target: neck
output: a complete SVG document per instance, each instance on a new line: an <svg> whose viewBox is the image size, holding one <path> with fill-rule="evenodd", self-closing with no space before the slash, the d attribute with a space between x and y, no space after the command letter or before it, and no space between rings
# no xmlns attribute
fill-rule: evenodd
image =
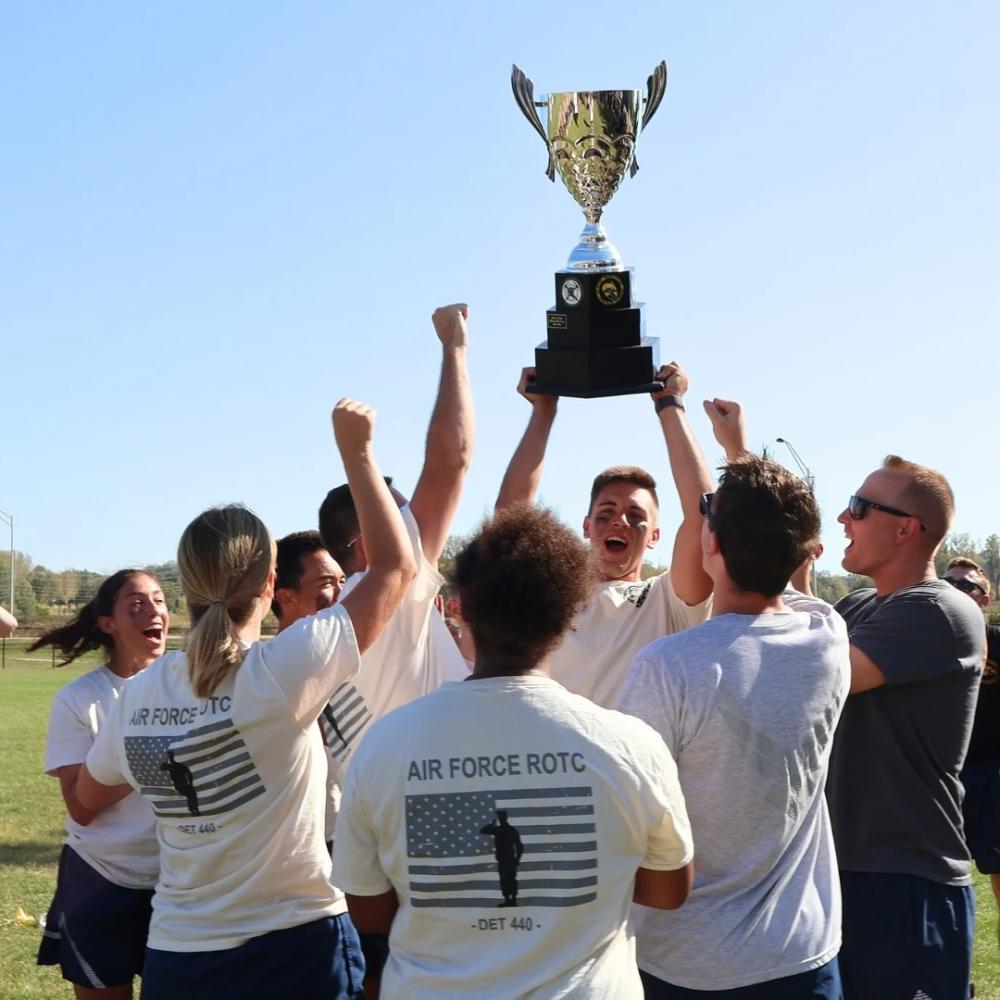
<svg viewBox="0 0 1000 1000"><path fill-rule="evenodd" d="M153 662L157 658L145 656L139 657L130 656L125 653L121 653L116 650L109 656L108 667L111 672L121 677L132 677Z"/></svg>
<svg viewBox="0 0 1000 1000"><path fill-rule="evenodd" d="M251 645L260 639L262 621L269 609L269 599L257 598L250 616L244 624L237 627L236 631L240 641L247 645Z"/></svg>
<svg viewBox="0 0 1000 1000"><path fill-rule="evenodd" d="M890 564L878 570L873 574L873 578L878 596L886 596L898 590L937 578L937 575L932 556L928 556L926 560L922 558Z"/></svg>
<svg viewBox="0 0 1000 1000"><path fill-rule="evenodd" d="M547 661L530 662L524 660L478 653L474 669L467 679L472 680L502 677L538 676L549 676L549 671Z"/></svg>
<svg viewBox="0 0 1000 1000"><path fill-rule="evenodd" d="M755 592L741 590L735 587L729 578L714 579L713 604L712 617L724 614L758 615L778 613L786 609L781 595L769 596Z"/></svg>

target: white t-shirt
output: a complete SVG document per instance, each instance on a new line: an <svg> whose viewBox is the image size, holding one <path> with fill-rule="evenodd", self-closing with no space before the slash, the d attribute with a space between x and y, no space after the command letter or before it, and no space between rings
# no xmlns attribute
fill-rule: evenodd
<svg viewBox="0 0 1000 1000"><path fill-rule="evenodd" d="M67 815L66 828L66 843L95 870L112 883L128 888L151 889L155 884L159 870L159 847L156 839L154 814L140 795L131 794L124 799L100 813L85 827ZM120 677L103 665L67 684L56 694L51 711L44 765L45 772L53 775L60 767L83 764L99 730L130 678Z"/></svg>
<svg viewBox="0 0 1000 1000"><path fill-rule="evenodd" d="M597 586L587 604L577 616L558 647L549 656L550 675L569 690L582 695L605 707L615 708L630 663L634 655L647 644L663 636L676 633L706 620L710 611L711 596L699 605L688 606L675 594L669 571L641 582L616 581L604 582Z"/></svg>
<svg viewBox="0 0 1000 1000"><path fill-rule="evenodd" d="M692 630L654 642L635 658L622 695L621 708L649 723L665 740L676 760L698 852L693 891L677 913L635 906L638 960L641 969L674 985L703 992L733 989L812 971L832 959L840 947L841 901L836 859L824 791L833 735L850 686L849 645L844 621L824 602L785 592L786 612L763 615L723 614Z"/></svg>
<svg viewBox="0 0 1000 1000"><path fill-rule="evenodd" d="M407 504L400 510L419 569L400 605L374 643L363 653L361 670L356 678L335 691L320 720L333 765L334 776L342 783L345 765L373 720L434 690L446 681L461 680L468 676L468 667L443 619L434 606L434 600L444 579L424 556L417 522ZM342 601L364 576L357 572L349 578L340 596Z"/></svg>
<svg viewBox="0 0 1000 1000"><path fill-rule="evenodd" d="M345 904L329 883L330 864L324 841L326 757L316 720L333 689L357 672L360 654L347 610L338 605L296 622L267 643L256 642L210 698L198 698L191 688L185 654L170 653L160 659L127 684L87 758L87 767L102 784L130 783L147 797L156 815L161 864L148 942L152 948L176 952L224 950L237 947L252 937L344 912Z"/></svg>
<svg viewBox="0 0 1000 1000"><path fill-rule="evenodd" d="M348 893L373 896L395 888L401 906L391 927L389 959L381 980L383 1000L551 998L558 997L640 1000L642 992L627 924L636 868L671 870L684 866L693 856L690 832L674 763L661 739L644 724L571 694L547 677L531 676L450 683L374 724L348 769L334 850L334 880ZM500 907L512 891L517 906Z"/></svg>

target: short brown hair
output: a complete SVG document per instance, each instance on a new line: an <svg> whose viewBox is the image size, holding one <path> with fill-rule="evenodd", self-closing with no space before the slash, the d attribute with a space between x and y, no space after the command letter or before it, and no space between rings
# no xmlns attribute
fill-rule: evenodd
<svg viewBox="0 0 1000 1000"><path fill-rule="evenodd" d="M348 485L347 483L330 490L320 506L318 514L318 527L322 545L336 561L347 575L351 575L355 570L355 551L352 545L360 535L360 525L353 498ZM392 477L384 477L387 487L392 488Z"/></svg>
<svg viewBox="0 0 1000 1000"><path fill-rule="evenodd" d="M978 573L981 581L979 585L983 588L986 597L991 597L991 584L990 580L982 566L970 558L963 556L958 556L951 559L947 565L946 571L955 568L963 568L970 569Z"/></svg>
<svg viewBox="0 0 1000 1000"><path fill-rule="evenodd" d="M727 573L738 589L771 597L780 594L786 587L793 573L811 553L821 529L820 513L812 490L805 482L777 463L751 454L725 465L712 505L710 526L716 535Z"/></svg>
<svg viewBox="0 0 1000 1000"><path fill-rule="evenodd" d="M651 495L657 510L659 506L656 490L656 482L653 476L641 467L623 465L608 468L597 475L594 480L591 491L588 511L592 510L597 497L606 486L618 482L626 482L647 490Z"/></svg>
<svg viewBox="0 0 1000 1000"><path fill-rule="evenodd" d="M899 500L911 514L919 519L935 548L942 541L950 529L954 513L954 495L945 477L938 471L904 459L891 453L883 460L883 468L904 477L907 481Z"/></svg>
<svg viewBox="0 0 1000 1000"><path fill-rule="evenodd" d="M521 663L526 670L539 661L555 646L590 593L594 578L588 550L582 541L549 510L522 501L501 510L485 522L456 558L451 578L458 591L462 607L462 616L472 630L478 656Z"/></svg>

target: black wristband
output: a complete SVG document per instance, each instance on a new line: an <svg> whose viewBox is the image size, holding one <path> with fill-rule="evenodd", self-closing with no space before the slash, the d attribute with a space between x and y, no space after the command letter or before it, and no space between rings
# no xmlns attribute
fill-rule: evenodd
<svg viewBox="0 0 1000 1000"><path fill-rule="evenodd" d="M655 401L655 409L656 413L661 413L666 407L676 407L683 411L685 410L682 397L674 395L666 395L659 398Z"/></svg>

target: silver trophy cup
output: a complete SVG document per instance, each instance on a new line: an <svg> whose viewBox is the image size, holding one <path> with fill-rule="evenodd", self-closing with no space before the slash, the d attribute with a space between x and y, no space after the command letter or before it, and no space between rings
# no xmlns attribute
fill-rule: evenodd
<svg viewBox="0 0 1000 1000"><path fill-rule="evenodd" d="M646 127L659 106L666 88L667 67L662 61L648 78L645 102L638 90L575 91L554 93L536 100L532 83L515 64L512 73L512 89L519 107L546 144L549 156L545 174L553 181L557 169L571 195L582 208L586 221L579 243L573 248L566 266L568 270L622 270L621 256L609 241L600 221L604 209L617 189L627 170L632 177L639 170L634 150L640 131ZM546 108L546 127L540 120L537 108Z"/></svg>

